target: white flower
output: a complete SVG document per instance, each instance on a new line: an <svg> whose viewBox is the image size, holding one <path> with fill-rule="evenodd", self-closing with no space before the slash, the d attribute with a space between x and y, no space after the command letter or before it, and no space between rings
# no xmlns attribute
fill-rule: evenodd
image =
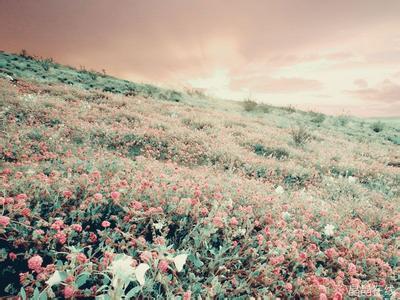
<svg viewBox="0 0 400 300"><path fill-rule="evenodd" d="M164 226L165 225L161 222L157 222L159 223L153 223L154 228L158 230L161 230Z"/></svg>
<svg viewBox="0 0 400 300"><path fill-rule="evenodd" d="M357 178L352 176L349 176L348 178L348 182L351 183L355 183L357 180Z"/></svg>
<svg viewBox="0 0 400 300"><path fill-rule="evenodd" d="M291 217L291 214L288 212L283 212L282 214L282 218L287 221L289 221Z"/></svg>
<svg viewBox="0 0 400 300"><path fill-rule="evenodd" d="M133 262L133 258L130 256L123 254L118 254L114 259L111 264L109 268L110 271L113 275L115 279L121 279L125 282L130 276L134 274L135 270L136 269L132 266Z"/></svg>
<svg viewBox="0 0 400 300"><path fill-rule="evenodd" d="M173 261L175 265L178 272L181 272L186 262L188 255L186 254L180 254L173 258Z"/></svg>
<svg viewBox="0 0 400 300"><path fill-rule="evenodd" d="M335 226L330 224L327 224L324 229L324 234L328 236L332 236L334 234L334 230Z"/></svg>
<svg viewBox="0 0 400 300"><path fill-rule="evenodd" d="M61 274L57 269L50 277L46 282L46 284L50 287L54 286L52 285L56 285L62 282L63 278L62 280Z"/></svg>
<svg viewBox="0 0 400 300"><path fill-rule="evenodd" d="M148 264L142 263L140 264L139 264L135 270L135 274L136 278L139 283L139 284L143 286L145 282L145 275L146 271L150 268Z"/></svg>
<svg viewBox="0 0 400 300"><path fill-rule="evenodd" d="M282 186L278 186L275 190L276 193L279 194L283 194L285 192Z"/></svg>

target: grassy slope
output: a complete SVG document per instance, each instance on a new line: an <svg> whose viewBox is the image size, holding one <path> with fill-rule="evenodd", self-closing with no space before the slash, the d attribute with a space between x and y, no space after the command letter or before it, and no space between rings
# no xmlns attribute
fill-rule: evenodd
<svg viewBox="0 0 400 300"><path fill-rule="evenodd" d="M275 107L263 109L259 106L250 112L245 112L239 103L192 96L147 85L139 85L110 77L94 76L55 64L46 71L40 62L0 52L0 97L2 115L0 153L3 167L24 175L7 178L1 190L5 197L25 193L32 197L30 208L49 222L60 215L59 207L52 212L40 207L39 201L49 201L66 190L72 190L78 199L68 209L78 208L81 200L98 190L105 194L118 188L129 200L140 199L155 207L181 199L193 197L193 191L201 190L205 198L201 200L210 212L209 219L213 220L221 214L236 215L239 220L245 218L238 212L232 212L225 200L233 201L236 208L249 205L254 208L245 227L254 232L258 230L254 222L269 213L278 219L283 212L289 211L297 221L320 232L327 223L333 224L343 233L368 245L375 242L383 243L386 251L376 256L387 262L394 257L393 236L370 239L366 233L356 231L358 226L379 231L383 224L396 222L400 206L400 169L389 165L400 163L399 140L400 128L394 123L385 125L382 131L374 132L371 128L372 121L346 117L333 117ZM267 285L264 281L260 286L255 283L243 287L241 294L262 295L268 291L260 287ZM304 145L295 145L292 132L304 127L310 138ZM192 251L197 251L203 260L219 255L212 251L203 253L208 245L194 243ZM84 179L94 171L99 171L103 176L100 189ZM58 179L42 186L31 179L41 173L51 177L53 172ZM198 208L187 211L182 204L174 208L189 216L192 223L198 218ZM189 246L177 238L170 239L178 251L188 250ZM300 284L292 295L316 295ZM153 185L155 194L141 190L146 181ZM210 237L205 228L195 239L206 241ZM270 283L269 291L280 294L278 287ZM326 266L326 277L335 277L335 273ZM227 242L235 239L234 232L223 237ZM285 191L282 195L275 192L276 186L282 186ZM221 279L222 290L233 292ZM127 189L121 181L126 180L134 189ZM18 82L11 82L5 74L18 78ZM367 267L366 278L375 279ZM215 284L204 278L203 285L208 286ZM185 285L195 286L196 278ZM251 236L240 238L251 243ZM394 282L389 271L387 282ZM172 221L166 217L162 221L167 223ZM254 266L262 262L255 259ZM312 242L305 241L304 248ZM223 194L222 201L216 195ZM399 267L390 263L394 270ZM114 246L117 252L122 250Z"/></svg>

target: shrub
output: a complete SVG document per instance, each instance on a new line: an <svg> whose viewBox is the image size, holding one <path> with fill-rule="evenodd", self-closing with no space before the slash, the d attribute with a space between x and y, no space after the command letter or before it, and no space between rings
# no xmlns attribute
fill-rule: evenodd
<svg viewBox="0 0 400 300"><path fill-rule="evenodd" d="M290 106L282 107L283 110L289 113L293 113L297 111L296 110L293 105L288 105Z"/></svg>
<svg viewBox="0 0 400 300"><path fill-rule="evenodd" d="M345 126L349 123L350 119L350 117L346 115L341 115L339 116L338 116L336 120L337 120L337 123L341 126Z"/></svg>
<svg viewBox="0 0 400 300"><path fill-rule="evenodd" d="M326 117L324 114L316 112L310 111L309 113L311 116L311 122L318 124L322 124L324 121Z"/></svg>
<svg viewBox="0 0 400 300"><path fill-rule="evenodd" d="M202 121L196 121L189 118L187 118L182 120L183 124L184 124L189 127L196 130L203 130L207 129L212 128L212 124Z"/></svg>
<svg viewBox="0 0 400 300"><path fill-rule="evenodd" d="M383 131L384 127L384 123L380 122L382 121L376 121L378 122L373 122L375 123L371 124L371 128L374 132L378 133L382 131Z"/></svg>
<svg viewBox="0 0 400 300"><path fill-rule="evenodd" d="M50 68L53 64L53 59L51 58L45 58L47 59L42 59L38 60L39 65L44 69L42 70L49 71Z"/></svg>
<svg viewBox="0 0 400 300"><path fill-rule="evenodd" d="M272 107L270 105L266 104L259 104L258 107L261 111L265 113L269 113L270 112Z"/></svg>
<svg viewBox="0 0 400 300"><path fill-rule="evenodd" d="M255 110L258 104L256 104L258 103L249 99L248 99L243 102L243 104L244 110L248 112Z"/></svg>
<svg viewBox="0 0 400 300"><path fill-rule="evenodd" d="M272 148L264 147L264 145L260 144L256 144L254 145L253 146L253 151L258 155L267 157L271 157L275 158L279 160L287 159L289 156L289 152L282 148Z"/></svg>
<svg viewBox="0 0 400 300"><path fill-rule="evenodd" d="M312 136L304 126L300 126L300 127L292 129L290 133L295 145L299 146L303 146L304 145L310 141Z"/></svg>

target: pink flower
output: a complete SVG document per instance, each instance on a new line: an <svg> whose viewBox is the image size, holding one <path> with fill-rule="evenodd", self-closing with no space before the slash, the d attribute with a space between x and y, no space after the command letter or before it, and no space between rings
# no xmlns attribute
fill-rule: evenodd
<svg viewBox="0 0 400 300"><path fill-rule="evenodd" d="M150 251L145 251L141 253L140 258L143 262L148 262L152 257L152 255Z"/></svg>
<svg viewBox="0 0 400 300"><path fill-rule="evenodd" d="M260 247L263 243L264 238L262 234L258 234L257 237L258 244Z"/></svg>
<svg viewBox="0 0 400 300"><path fill-rule="evenodd" d="M14 252L10 252L9 255L10 260L14 261L17 257L17 256Z"/></svg>
<svg viewBox="0 0 400 300"><path fill-rule="evenodd" d="M213 223L215 227L222 228L224 227L224 224L222 218L218 216L215 216L213 219Z"/></svg>
<svg viewBox="0 0 400 300"><path fill-rule="evenodd" d="M116 191L112 191L110 195L113 200L118 200L120 197L120 193Z"/></svg>
<svg viewBox="0 0 400 300"><path fill-rule="evenodd" d="M183 300L190 300L191 298L191 296L192 292L190 291L186 291L183 296Z"/></svg>
<svg viewBox="0 0 400 300"><path fill-rule="evenodd" d="M38 270L41 268L43 261L42 257L38 255L35 255L29 259L28 262L28 267L29 269L37 271Z"/></svg>
<svg viewBox="0 0 400 300"><path fill-rule="evenodd" d="M20 201L23 201L27 199L28 198L26 194L20 194L16 196L16 199Z"/></svg>
<svg viewBox="0 0 400 300"><path fill-rule="evenodd" d="M325 253L326 256L331 259L335 257L336 255L337 257L337 252L334 248L330 248L326 250Z"/></svg>
<svg viewBox="0 0 400 300"><path fill-rule="evenodd" d="M293 287L291 283L286 283L285 286L286 290L291 291L292 291Z"/></svg>
<svg viewBox="0 0 400 300"><path fill-rule="evenodd" d="M99 201L102 200L103 196L102 194L98 193L97 193L95 194L94 194L93 198L94 196L95 200Z"/></svg>
<svg viewBox="0 0 400 300"><path fill-rule="evenodd" d="M95 243L97 241L97 237L95 233L91 232L90 232L89 236L89 240L93 243Z"/></svg>
<svg viewBox="0 0 400 300"><path fill-rule="evenodd" d="M201 215L205 217L206 216L207 216L209 212L207 208L206 207L202 207L204 208L201 208Z"/></svg>
<svg viewBox="0 0 400 300"><path fill-rule="evenodd" d="M67 298L72 298L74 295L74 288L72 286L68 285L64 288L64 297Z"/></svg>
<svg viewBox="0 0 400 300"><path fill-rule="evenodd" d="M64 222L61 220L57 220L51 225L51 229L53 229L59 231L64 227Z"/></svg>
<svg viewBox="0 0 400 300"><path fill-rule="evenodd" d="M336 300L342 300L343 298L342 294L338 291L337 290L334 294L333 298L331 299Z"/></svg>
<svg viewBox="0 0 400 300"><path fill-rule="evenodd" d="M54 236L58 241L61 244L65 244L67 240L67 237L65 233L60 231L61 232L57 232Z"/></svg>
<svg viewBox="0 0 400 300"><path fill-rule="evenodd" d="M109 222L105 220L105 222L104 220L101 224L102 227L106 228L110 226L110 222Z"/></svg>
<svg viewBox="0 0 400 300"><path fill-rule="evenodd" d="M72 197L73 193L71 191L67 190L63 192L63 196L68 199Z"/></svg>
<svg viewBox="0 0 400 300"><path fill-rule="evenodd" d="M82 226L79 224L72 224L71 227L74 231L79 232L83 231L82 230Z"/></svg>
<svg viewBox="0 0 400 300"><path fill-rule="evenodd" d="M325 293L321 293L319 297L319 300L328 300L328 298Z"/></svg>
<svg viewBox="0 0 400 300"><path fill-rule="evenodd" d="M141 202L137 201L133 201L131 204L132 207L136 210L141 210L143 207Z"/></svg>
<svg viewBox="0 0 400 300"><path fill-rule="evenodd" d="M79 263L83 264L87 262L87 256L86 258L85 254L81 253L78 253L76 257L76 259Z"/></svg>
<svg viewBox="0 0 400 300"><path fill-rule="evenodd" d="M230 221L230 225L235 226L237 226L239 224L238 220L234 217L232 217Z"/></svg>
<svg viewBox="0 0 400 300"><path fill-rule="evenodd" d="M308 256L307 255L305 252L303 252L299 254L300 261L301 260L306 260Z"/></svg>
<svg viewBox="0 0 400 300"><path fill-rule="evenodd" d="M0 225L4 226L4 227L8 226L10 222L10 218L6 216L0 216Z"/></svg>
<svg viewBox="0 0 400 300"><path fill-rule="evenodd" d="M356 266L352 263L349 263L348 266L348 271L349 275L354 276L352 275L356 275L357 271L357 270Z"/></svg>
<svg viewBox="0 0 400 300"><path fill-rule="evenodd" d="M161 260L158 265L158 269L162 272L164 273L168 271L168 267L169 265L168 261L164 260Z"/></svg>

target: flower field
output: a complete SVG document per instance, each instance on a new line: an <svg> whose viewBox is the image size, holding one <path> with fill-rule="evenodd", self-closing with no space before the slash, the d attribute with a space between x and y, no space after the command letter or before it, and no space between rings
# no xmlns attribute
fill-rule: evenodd
<svg viewBox="0 0 400 300"><path fill-rule="evenodd" d="M135 94L82 86L78 71L68 70L68 76L79 78L69 84L55 80L64 67L58 65L46 70L46 78L25 70L36 67L36 60L0 53L0 75L9 69L12 79L0 76L0 179L0 296L18 296L22 299L154 299L253 299L278 298L343 299L351 297L350 291L368 287L379 300L400 297L399 287L400 177L400 146L394 142L400 136L400 129L387 125L381 132L374 132L367 121L343 116L315 119L315 113L271 107L268 112L259 110L247 111L238 103L181 93L178 100L172 92L147 93L145 87ZM305 135L301 130L308 131L303 144L295 141Z"/></svg>

